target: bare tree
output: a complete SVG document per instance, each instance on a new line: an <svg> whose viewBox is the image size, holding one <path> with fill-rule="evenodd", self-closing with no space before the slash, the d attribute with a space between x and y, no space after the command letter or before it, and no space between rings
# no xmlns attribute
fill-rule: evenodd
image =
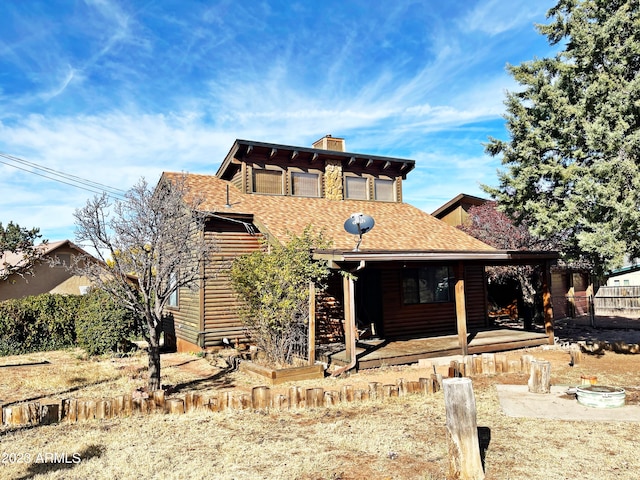
<svg viewBox="0 0 640 480"><path fill-rule="evenodd" d="M148 387L150 391L161 389L160 374L160 341L163 314L172 297L181 288L198 289L203 270L202 265L215 247L206 242L203 234L204 216L198 209L201 201L189 192L182 178L172 182L161 182L153 191L143 178L128 191L123 200L113 201L105 194L88 201L85 207L75 211L77 241L92 246L103 263L91 262L76 262L78 273L89 277L93 284L109 293L124 306L133 312L142 324L145 339L149 345L149 376Z"/></svg>

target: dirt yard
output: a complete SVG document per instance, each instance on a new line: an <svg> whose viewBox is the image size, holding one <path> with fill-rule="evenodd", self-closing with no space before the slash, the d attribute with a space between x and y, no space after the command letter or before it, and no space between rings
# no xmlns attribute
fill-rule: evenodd
<svg viewBox="0 0 640 480"><path fill-rule="evenodd" d="M427 396L412 395L380 401L344 404L326 408L279 412L226 411L221 413L197 412L184 415L154 415L34 427L0 427L0 479L152 478L281 479L444 479L448 470L443 392ZM495 384L526 384L528 374L473 375L478 422L483 438L486 478L490 480L521 479L566 479L597 478L636 479L640 468L637 446L637 422L580 422L507 417L501 410ZM128 358L93 360L85 358L79 350L0 358L0 403L4 405L43 398L87 398L112 397L145 386L145 357L141 354ZM596 376L599 384L621 386L627 391L627 404L640 404L640 355L626 355L607 350L585 356L579 365L571 366L569 352L560 346L508 353L516 358L526 352L552 363L552 385L579 385L581 376ZM165 354L162 359L163 381L172 396L191 391L205 393L228 389L248 391L261 382L256 378L225 368L224 356L207 358L184 354ZM431 373L412 365L361 371L339 379L331 378L295 383L300 386L339 390L342 385L366 386L369 382L394 383L400 378L415 380ZM625 326L589 330L586 325L558 325L560 345L575 340L573 336L601 335L578 341L638 342L639 331Z"/></svg>

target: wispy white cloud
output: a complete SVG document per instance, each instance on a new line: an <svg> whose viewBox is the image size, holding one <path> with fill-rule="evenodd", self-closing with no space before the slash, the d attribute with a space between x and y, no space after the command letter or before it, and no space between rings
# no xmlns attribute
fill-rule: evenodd
<svg viewBox="0 0 640 480"><path fill-rule="evenodd" d="M87 0L71 9L62 2L35 14L15 7L11 15L13 25L29 26L28 35L11 39L0 31L0 150L63 171L126 190L142 175L154 183L163 170L214 173L236 137L305 146L327 133L346 137L348 150L417 159L417 166L407 179L404 199L430 211L461 191L478 195L478 183L492 183L497 161L483 156L481 143L493 129L503 110L504 90L514 86L503 65L529 53L526 42L532 40L522 27L542 18L540 6L532 17L524 0L508 8L500 2L472 2L472 9L409 0L386 3L330 2L321 9L307 2L292 4L275 0L250 3L222 0L214 2L132 4L115 0ZM12 220L57 232L72 231L72 212L92 194L35 178L0 164L0 191L12 191L12 201L0 199L0 221ZM42 215L41 207L48 204L56 215Z"/></svg>

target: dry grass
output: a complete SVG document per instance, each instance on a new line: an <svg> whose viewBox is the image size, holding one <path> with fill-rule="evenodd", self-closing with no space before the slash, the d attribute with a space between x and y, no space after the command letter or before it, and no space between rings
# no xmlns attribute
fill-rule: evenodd
<svg viewBox="0 0 640 480"><path fill-rule="evenodd" d="M47 453L66 454L70 462L77 453L80 463L5 463L0 466L0 478L25 479L155 479L211 478L222 479L444 479L446 471L445 414L442 392L431 396L408 396L381 402L342 405L324 409L264 413L247 411L214 413L196 412L181 416L157 415L26 428L1 427L0 434L1 453L29 454L32 460ZM494 383L527 383L524 374L473 377L479 425L491 434L486 456L486 476L488 480L527 479L636 479L640 470L640 457L637 451L637 423L575 422L510 418L502 414ZM11 393L14 382L23 398L63 391L88 383L94 385L63 394L81 397L122 394L146 382L138 370L146 361L144 356L125 360L96 362L84 359L75 352L54 352L26 357L3 358L1 364L49 359L51 365L1 369L0 399ZM624 356L607 352L603 357L587 357L577 367L569 367L567 352L537 350L534 356L552 361L552 383L578 385L581 375L597 375L598 382L628 387L640 385L640 355ZM163 380L182 392L192 388L207 391L223 388L249 389L258 380L238 373L225 373L202 358L186 355L164 356ZM427 373L414 367L392 367L360 372L347 378L305 382L299 385L338 389L344 384L365 385L371 381L394 383L398 377L413 381Z"/></svg>

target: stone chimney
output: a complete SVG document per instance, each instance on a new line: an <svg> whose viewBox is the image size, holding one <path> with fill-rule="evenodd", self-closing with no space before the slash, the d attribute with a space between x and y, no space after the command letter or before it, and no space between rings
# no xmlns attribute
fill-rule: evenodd
<svg viewBox="0 0 640 480"><path fill-rule="evenodd" d="M342 152L346 151L345 148L345 138L332 137L330 134L325 136L313 143L313 148L320 149L338 151Z"/></svg>

